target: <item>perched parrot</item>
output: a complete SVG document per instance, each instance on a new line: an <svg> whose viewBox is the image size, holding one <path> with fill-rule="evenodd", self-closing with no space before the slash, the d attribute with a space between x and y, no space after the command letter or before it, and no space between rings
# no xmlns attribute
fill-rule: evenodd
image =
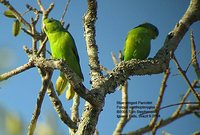
<svg viewBox="0 0 200 135"><path fill-rule="evenodd" d="M48 38L50 43L50 47L52 55L53 58L60 59L64 60L69 66L82 80L84 79L83 76L80 65L79 60L79 58L75 42L71 34L64 28L60 22L60 21L53 19L45 19L43 22L44 26L43 27L44 31L46 34ZM73 98L75 93L72 87L65 76L64 73L60 72L60 76L58 78L56 82L56 90L59 96L60 95L64 92L65 89L67 85L68 87L68 88L66 92L66 96L67 100L69 100Z"/></svg>
<svg viewBox="0 0 200 135"><path fill-rule="evenodd" d="M151 39L155 39L158 36L159 32L157 28L152 24L148 23L144 23L136 27L129 31L124 45L124 60L127 61L131 59L138 59L142 60L147 58L150 52L151 46Z"/></svg>

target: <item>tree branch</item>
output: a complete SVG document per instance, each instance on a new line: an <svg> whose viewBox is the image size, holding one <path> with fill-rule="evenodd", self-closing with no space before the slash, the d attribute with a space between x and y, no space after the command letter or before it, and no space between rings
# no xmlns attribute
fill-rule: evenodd
<svg viewBox="0 0 200 135"><path fill-rule="evenodd" d="M121 90L122 96L122 103L124 103L123 106L124 107L120 110L122 111L121 113L121 117L118 123L117 124L117 125L113 133L113 135L117 135L122 134L123 129L128 122L131 118L131 116L133 112L133 111L130 110L129 112L128 103L127 105L128 101L128 82L126 81L123 85Z"/></svg>
<svg viewBox="0 0 200 135"><path fill-rule="evenodd" d="M79 120L80 122L79 117L79 110L80 98L78 94L76 92L73 99L73 103L71 109L71 118L74 123L78 124ZM71 135L75 134L77 130L72 129L74 130L70 129L69 128L70 134Z"/></svg>
<svg viewBox="0 0 200 135"><path fill-rule="evenodd" d="M180 112L184 104L183 103L185 102L191 91L191 88L189 88L183 97L178 108L176 110L172 115L172 116L176 115L174 116L179 115ZM199 81L194 81L192 85L193 89L194 87L198 82Z"/></svg>
<svg viewBox="0 0 200 135"><path fill-rule="evenodd" d="M55 110L60 118L63 122L64 123L69 127L73 129L77 129L77 127L76 123L71 120L69 116L64 109L61 102L57 96L52 83L51 81L47 90L48 95L53 105Z"/></svg>
<svg viewBox="0 0 200 135"><path fill-rule="evenodd" d="M77 75L76 74L76 73L72 71L69 67L64 61L60 60L46 59L42 57L37 57L33 55L34 56L28 56L30 57L30 61L33 62L33 65L40 68L47 70L52 70L57 69L64 73L69 82L72 86L77 94L87 101L91 103L93 105L98 106L100 103L94 100L95 96L96 97L95 93L91 92L89 92L82 83L82 82L81 78Z"/></svg>
<svg viewBox="0 0 200 135"><path fill-rule="evenodd" d="M95 82L98 82L98 79L102 78L102 74L100 68L98 54L98 46L96 45L95 34L96 32L95 27L95 23L97 19L97 4L96 0L87 0L88 2L88 8L87 12L83 18L84 26L84 34L86 42L87 51L89 59L90 73L91 78L92 86L95 85Z"/></svg>
<svg viewBox="0 0 200 135"><path fill-rule="evenodd" d="M31 31L31 25L23 18L19 12L15 10L15 8L8 2L10 1L4 0L0 0L0 3L4 4L11 12L12 10L12 12L18 20L24 24L28 29L29 30Z"/></svg>
<svg viewBox="0 0 200 135"><path fill-rule="evenodd" d="M188 78L185 73L182 69L175 56L173 54L173 59L177 67L177 68L184 79L190 88L196 98L199 102L200 105L200 97L196 91L192 86Z"/></svg>
<svg viewBox="0 0 200 135"><path fill-rule="evenodd" d="M46 11L43 5L42 6L41 0L37 0L39 6L43 14L43 18L41 19L43 20L48 17L48 15L53 8L54 7L54 3L51 3L49 6L47 10Z"/></svg>
<svg viewBox="0 0 200 135"><path fill-rule="evenodd" d="M13 70L6 73L0 75L0 82L5 80L13 76L23 72L35 66L31 63L33 62L29 62L25 64L24 65L17 68Z"/></svg>
<svg viewBox="0 0 200 135"><path fill-rule="evenodd" d="M165 126L173 122L178 119L183 117L184 116L188 115L194 112L195 111L200 109L200 106L199 105L195 105L190 107L189 108L184 110L179 113L180 114L176 116L172 116L164 120L161 120L159 126L156 128L160 128ZM148 125L135 131L130 132L125 135L140 135L148 132L151 131L152 128Z"/></svg>
<svg viewBox="0 0 200 135"><path fill-rule="evenodd" d="M155 115L152 119L149 124L150 127L152 127L152 134L155 135L156 133L156 131L158 126L156 124L157 120L159 116L160 108L163 98L165 90L167 85L166 84L169 77L170 71L170 69L167 69L165 72L162 83L160 90L160 94L159 94L155 108Z"/></svg>
<svg viewBox="0 0 200 135"><path fill-rule="evenodd" d="M194 38L193 32L191 30L190 37L191 43L191 47L192 57L191 55L192 64L196 73L198 79L200 79L200 69L199 64L197 58L197 52L195 43Z"/></svg>
<svg viewBox="0 0 200 135"><path fill-rule="evenodd" d="M37 98L37 101L35 109L31 120L30 124L28 128L28 132L27 135L33 135L34 131L36 127L37 120L40 114L41 109L44 97L50 81L51 79L52 73L53 73L51 70L50 72L46 72L46 75L42 77L42 86Z"/></svg>
<svg viewBox="0 0 200 135"><path fill-rule="evenodd" d="M64 18L66 13L71 0L67 0L67 2L64 10L61 18L60 21L62 24L64 22Z"/></svg>

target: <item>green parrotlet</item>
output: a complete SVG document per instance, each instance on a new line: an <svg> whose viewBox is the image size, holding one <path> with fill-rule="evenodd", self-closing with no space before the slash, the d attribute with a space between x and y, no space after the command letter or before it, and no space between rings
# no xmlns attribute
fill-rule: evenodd
<svg viewBox="0 0 200 135"><path fill-rule="evenodd" d="M142 60L147 58L149 55L151 47L151 40L156 38L159 34L157 27L152 24L148 23L144 23L136 27L129 31L124 45L124 60L127 61L131 59L138 59Z"/></svg>
<svg viewBox="0 0 200 135"><path fill-rule="evenodd" d="M53 58L60 59L64 60L67 64L80 78L84 79L83 76L80 65L79 61L79 57L75 43L75 42L71 34L64 28L63 27L60 21L53 19L45 19L43 22L44 26L43 27L44 31L46 34L50 43L50 47L52 55ZM59 96L60 95L64 92L64 91L67 85L68 87L68 88L66 92L66 99L69 100L73 98L75 93L72 87L65 76L64 73L61 72L56 82L56 90Z"/></svg>

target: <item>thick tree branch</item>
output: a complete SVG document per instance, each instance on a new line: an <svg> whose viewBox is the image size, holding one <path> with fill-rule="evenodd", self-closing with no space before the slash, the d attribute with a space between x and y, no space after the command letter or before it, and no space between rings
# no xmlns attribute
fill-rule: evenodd
<svg viewBox="0 0 200 135"><path fill-rule="evenodd" d="M33 62L34 66L47 70L52 70L57 69L64 73L65 73L67 79L74 89L76 93L84 99L89 102L93 105L98 105L101 103L96 102L94 99L95 96L94 93L89 92L82 83L82 82L81 78L77 75L76 74L76 73L72 71L66 63L61 60L56 60L50 59L48 60L42 57L30 56L30 61Z"/></svg>
<svg viewBox="0 0 200 135"><path fill-rule="evenodd" d="M93 135L96 129L95 127L96 127L98 121L98 117L99 117L101 110L102 112L102 108L101 106L99 107L95 107L90 104L87 101L83 112L82 115L78 129L76 133L76 135Z"/></svg>
<svg viewBox="0 0 200 135"><path fill-rule="evenodd" d="M55 110L62 121L69 127L73 129L77 129L77 127L76 123L71 120L69 116L64 109L61 102L57 96L52 83L51 81L47 90L47 92L51 101L53 105Z"/></svg>
<svg viewBox="0 0 200 135"><path fill-rule="evenodd" d="M95 36L96 31L95 28L95 24L97 17L97 4L96 0L88 0L88 8L87 12L83 18L84 26L84 34L86 42L87 51L89 59L90 73L91 78L92 86L96 84L94 83L99 81L96 81L101 78L102 78L102 74L100 68L98 54L98 46L96 44Z"/></svg>
<svg viewBox="0 0 200 135"><path fill-rule="evenodd" d="M95 130L95 129L98 119L100 113L104 104L102 103L103 99L101 95L100 97L102 98L95 98L99 96L99 93L98 93L94 91L89 92L82 83L82 82L81 78L76 75L68 66L66 63L59 60L47 60L43 58L34 58L33 56L32 60L35 66L40 67L46 69L58 69L62 72L65 73L66 77L78 95L86 100L88 104L86 105L86 109L84 110L80 124L76 133L77 134L79 135L84 134L82 135L89 134L93 134Z"/></svg>

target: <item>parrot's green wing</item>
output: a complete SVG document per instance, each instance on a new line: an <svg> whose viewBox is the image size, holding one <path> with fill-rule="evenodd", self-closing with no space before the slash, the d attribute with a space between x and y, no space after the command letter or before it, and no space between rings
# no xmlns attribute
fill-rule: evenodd
<svg viewBox="0 0 200 135"><path fill-rule="evenodd" d="M150 49L150 40L144 33L145 29L133 29L133 30L129 32L125 42L124 49L124 60L137 59L144 59L149 55Z"/></svg>
<svg viewBox="0 0 200 135"><path fill-rule="evenodd" d="M77 63L78 61L79 67L80 65L80 61L77 49L75 43L75 42L72 36L69 32L65 30L70 36L72 39L74 43L73 47L72 45L72 50L75 56ZM84 79L82 72L80 72L79 75L81 78L81 79L85 80Z"/></svg>

